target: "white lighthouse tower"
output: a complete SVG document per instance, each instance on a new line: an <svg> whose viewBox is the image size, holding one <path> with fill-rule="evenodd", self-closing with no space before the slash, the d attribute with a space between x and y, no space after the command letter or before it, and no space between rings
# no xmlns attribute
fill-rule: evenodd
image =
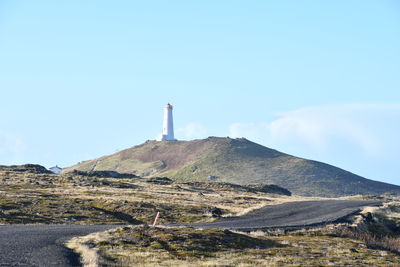
<svg viewBox="0 0 400 267"><path fill-rule="evenodd" d="M173 107L172 105L168 103L166 107L165 105L164 112L163 129L161 139L161 141L176 141L176 139L174 137L173 121L173 117L172 110L173 112Z"/></svg>

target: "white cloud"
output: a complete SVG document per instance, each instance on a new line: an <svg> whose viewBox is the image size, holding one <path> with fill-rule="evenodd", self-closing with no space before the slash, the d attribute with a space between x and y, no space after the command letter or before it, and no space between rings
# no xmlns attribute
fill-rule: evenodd
<svg viewBox="0 0 400 267"><path fill-rule="evenodd" d="M198 123L193 122L189 123L183 127L177 129L176 132L175 137L179 139L181 138L186 139L194 139L203 138L207 136L207 129L199 123Z"/></svg>
<svg viewBox="0 0 400 267"><path fill-rule="evenodd" d="M239 137L244 137L251 140L258 140L263 139L263 137L267 132L268 134L268 124L266 123L241 123L237 122L239 123L234 123L230 125L229 132L229 136L234 138Z"/></svg>
<svg viewBox="0 0 400 267"><path fill-rule="evenodd" d="M25 145L22 140L18 137L8 133L2 132L0 132L0 161L5 162L19 162L21 158L22 158L26 148Z"/></svg>
<svg viewBox="0 0 400 267"><path fill-rule="evenodd" d="M319 151L328 150L340 143L346 143L355 146L364 153L371 155L378 155L390 146L400 146L397 135L400 131L400 104L342 104L340 105L326 105L306 107L296 110L280 113L277 119L271 122L249 123L235 123L230 126L229 135L233 137L245 137L266 144L273 146L278 146L284 144L301 145L306 145L312 149Z"/></svg>

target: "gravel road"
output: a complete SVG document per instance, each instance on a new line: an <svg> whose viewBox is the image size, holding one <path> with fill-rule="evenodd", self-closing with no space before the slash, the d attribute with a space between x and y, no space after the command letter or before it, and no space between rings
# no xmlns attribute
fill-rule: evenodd
<svg viewBox="0 0 400 267"><path fill-rule="evenodd" d="M93 232L104 231L118 226L115 225L0 225L0 266L57 266L61 267L66 266L81 266L79 262L79 256L74 253L63 245L66 241L75 236L82 236Z"/></svg>
<svg viewBox="0 0 400 267"><path fill-rule="evenodd" d="M80 266L79 261L79 257L63 245L66 241L75 236L80 236L99 231L104 231L113 228L118 227L118 225L0 225L0 266ZM242 216L237 217L223 218L215 222L193 224L189 226L206 228L233 229L247 231L259 229L278 228L291 228L304 227L337 221L360 210L363 206L378 206L383 203L377 201L325 200L327 201L312 201L290 202L282 204L265 207Z"/></svg>
<svg viewBox="0 0 400 267"><path fill-rule="evenodd" d="M309 201L289 202L277 205L268 206L254 211L243 216L223 218L217 221L209 223L202 223L192 224L193 227L209 228L230 229L249 231L260 229L283 228L297 228L323 224L337 221L357 212L364 206L379 206L383 203L379 201L337 200L324 200L322 201Z"/></svg>

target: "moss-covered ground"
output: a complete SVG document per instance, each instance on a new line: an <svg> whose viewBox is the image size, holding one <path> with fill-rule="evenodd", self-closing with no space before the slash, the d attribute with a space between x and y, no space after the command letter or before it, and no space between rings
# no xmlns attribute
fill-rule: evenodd
<svg viewBox="0 0 400 267"><path fill-rule="evenodd" d="M130 226L92 236L83 237L76 241L93 249L99 255L98 264L105 266L130 266L134 265L157 266L306 266L399 266L400 240L396 231L400 225L400 208L399 199L394 198L382 208L373 212L374 223L364 225L361 231L348 229L344 231L315 231L307 230L303 232L257 233L248 234L219 230L206 230L187 228L149 227L144 225L152 223L157 212L160 212L159 224L210 221L217 219L211 210L217 209L225 216L235 216L263 206L289 201L304 200L303 198L276 195L226 184L180 183L161 179L94 177L68 174L58 175L23 172L0 171L0 224L17 223L110 224L125 224Z"/></svg>
<svg viewBox="0 0 400 267"><path fill-rule="evenodd" d="M100 235L94 235L81 238L80 242L97 250L99 257L96 263L101 266L206 266L398 266L400 259L399 255L391 252L369 248L361 241L343 237L334 236L320 232L309 232L282 234L272 234L258 232L249 234L232 232L227 230L182 228L153 227L145 226L132 226L109 231Z"/></svg>
<svg viewBox="0 0 400 267"><path fill-rule="evenodd" d="M210 210L217 208L222 212L222 216L237 215L252 209L282 200L280 196L261 192L249 191L227 185L209 187L207 184L186 184L169 182L161 179L94 177L67 174L63 175L10 172L0 172L0 223L57 223L90 224L129 224L152 223L157 212L161 212L159 223L185 223L216 220Z"/></svg>

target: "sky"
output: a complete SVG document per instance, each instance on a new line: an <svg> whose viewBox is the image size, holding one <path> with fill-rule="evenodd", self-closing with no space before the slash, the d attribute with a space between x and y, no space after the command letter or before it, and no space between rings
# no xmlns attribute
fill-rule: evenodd
<svg viewBox="0 0 400 267"><path fill-rule="evenodd" d="M328 163L368 178L400 185L400 54L400 2L396 0L278 1L193 0L105 1L78 0L58 1L0 0L0 165L35 163L50 167L56 165L67 167L79 162L115 152L158 137L162 129L163 107L169 102L174 105L175 136L181 141L216 136L242 137L289 154Z"/></svg>

